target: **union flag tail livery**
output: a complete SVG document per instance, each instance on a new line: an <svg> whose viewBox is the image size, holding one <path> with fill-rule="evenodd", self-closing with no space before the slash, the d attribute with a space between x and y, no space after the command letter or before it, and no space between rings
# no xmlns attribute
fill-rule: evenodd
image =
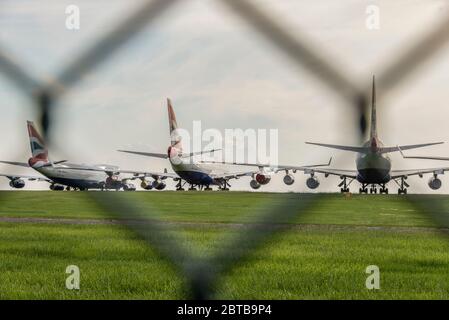
<svg viewBox="0 0 449 320"><path fill-rule="evenodd" d="M171 100L167 97L167 107L168 111L169 125L171 141L171 147L175 148L178 153L182 152L182 145L181 141L182 139L178 131L178 126L175 113L172 106ZM170 156L170 150L169 152L169 158Z"/></svg>
<svg viewBox="0 0 449 320"><path fill-rule="evenodd" d="M179 128L178 127L176 119L176 116L173 109L171 101L168 97L167 100L167 104L169 121L170 133L172 133L175 129Z"/></svg>
<svg viewBox="0 0 449 320"><path fill-rule="evenodd" d="M48 151L45 145L44 139L40 135L36 129L33 122L27 120L27 126L30 142L32 156L28 161L30 166L35 168L44 166L50 164L48 157Z"/></svg>

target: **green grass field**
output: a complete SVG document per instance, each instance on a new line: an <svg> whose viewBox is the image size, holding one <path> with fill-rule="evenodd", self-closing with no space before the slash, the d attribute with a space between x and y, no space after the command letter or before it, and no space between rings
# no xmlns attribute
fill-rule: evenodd
<svg viewBox="0 0 449 320"><path fill-rule="evenodd" d="M170 228L185 239L184 246L205 257L220 248L226 238L245 232L245 228L234 226L257 221L259 209L288 200L292 203L312 203L305 213L298 212L293 220L284 219L285 212L277 212L276 223L285 223L290 227L267 240L263 245L251 253L250 258L235 266L217 282L215 298L231 299L449 299L449 235L439 229L449 206L449 196L420 196L421 203L430 204L438 203L438 209L432 208L432 212L423 212L403 197L392 195L355 195L348 197L339 194L328 195L221 192L142 192L128 193L120 192L107 195L135 203L143 214L169 222ZM0 299L175 299L189 297L182 275L165 259L160 258L148 244L124 225L101 223L113 219L121 220L129 217L127 212L111 215L84 192L0 192ZM81 273L81 290L65 289L65 267L73 264L79 266ZM365 270L368 265L378 265L381 272L380 290L368 290L365 286L366 275ZM66 219L74 222L95 219L95 223L71 224ZM34 221L38 218L54 219L52 223ZM437 218L440 224L436 224L430 217ZM19 218L11 222L7 218Z"/></svg>

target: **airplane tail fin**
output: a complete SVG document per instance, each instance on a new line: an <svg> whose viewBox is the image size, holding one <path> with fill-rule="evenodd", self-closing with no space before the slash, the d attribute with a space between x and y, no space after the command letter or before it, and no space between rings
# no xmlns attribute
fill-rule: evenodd
<svg viewBox="0 0 449 320"><path fill-rule="evenodd" d="M371 117L370 134L370 141L377 138L377 119L376 100L376 91L375 80L375 76L373 76L372 91L371 113Z"/></svg>
<svg viewBox="0 0 449 320"><path fill-rule="evenodd" d="M179 150L182 150L181 137L179 134L178 130L178 126L175 113L172 106L171 100L167 97L167 105L169 122L169 126L171 141L171 146L174 147Z"/></svg>
<svg viewBox="0 0 449 320"><path fill-rule="evenodd" d="M27 121L27 126L29 137L32 157L29 160L29 165L32 167L40 167L44 165L48 165L50 162L48 156L48 151L44 140L38 132L33 122L31 121Z"/></svg>

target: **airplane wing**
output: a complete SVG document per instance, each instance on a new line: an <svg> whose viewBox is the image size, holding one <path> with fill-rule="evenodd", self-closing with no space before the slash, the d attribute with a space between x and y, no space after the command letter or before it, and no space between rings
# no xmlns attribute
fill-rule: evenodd
<svg viewBox="0 0 449 320"><path fill-rule="evenodd" d="M449 161L449 157L443 157L431 156L433 157L425 156L407 156L402 152L403 148L398 146L398 148L400 152L402 157L406 159L421 159L432 160L436 160Z"/></svg>
<svg viewBox="0 0 449 320"><path fill-rule="evenodd" d="M118 170L114 172L116 172L126 174L131 174L132 176L131 180L140 178L151 177L155 179L164 179L168 178L175 179L179 179L179 177L176 173L162 172L152 172L142 171L122 170Z"/></svg>
<svg viewBox="0 0 449 320"><path fill-rule="evenodd" d="M20 162L6 161L1 161L0 159L0 163L8 164L13 165L25 167L29 168L29 164L24 162Z"/></svg>
<svg viewBox="0 0 449 320"><path fill-rule="evenodd" d="M214 161L198 161L202 163L215 164L231 165L244 166L249 166L258 167L259 169L264 168L269 168L275 173L276 173L280 171L284 171L291 170L295 172L298 171L305 171L310 169L311 168L321 167L328 166L330 165L332 161L332 157L331 156L328 163L322 164L318 164L302 166L282 165L273 166L270 164L250 163L236 162ZM256 171L250 171L250 175L253 173L258 172Z"/></svg>
<svg viewBox="0 0 449 320"><path fill-rule="evenodd" d="M408 159L419 159L434 160L438 160L449 161L449 157L434 157L418 156L403 156L403 158Z"/></svg>
<svg viewBox="0 0 449 320"><path fill-rule="evenodd" d="M329 175L333 175L341 177L345 177L355 179L357 176L357 172L356 170L336 169L331 168L327 169L328 168L323 169L319 168L307 168L303 173L308 174L321 173L327 176Z"/></svg>
<svg viewBox="0 0 449 320"><path fill-rule="evenodd" d="M111 169L107 169L91 167L69 167L63 169L68 170L75 170L104 172L108 175L119 174L130 174L133 176L127 179L135 180L134 179L149 177L152 177L156 179L164 179L169 178L176 179L180 177L175 173L163 172L159 172L137 171L133 170Z"/></svg>
<svg viewBox="0 0 449 320"><path fill-rule="evenodd" d="M421 175L429 173L438 174L444 174L444 172L449 170L449 167L442 167L438 168L428 168L422 169L400 170L393 170L391 173L393 179L396 178L411 176L416 175L423 176ZM436 160L449 160L449 158L441 157L436 157L414 156L405 156L402 150L404 150L404 146L397 146L398 151L400 152L403 158L421 159Z"/></svg>
<svg viewBox="0 0 449 320"><path fill-rule="evenodd" d="M439 168L427 168L421 169L401 170L392 170L391 173L391 178L394 179L411 176L417 175L422 176L422 175L432 173L437 175L440 174L444 174L444 172L449 171L449 167L441 167Z"/></svg>
<svg viewBox="0 0 449 320"><path fill-rule="evenodd" d="M164 159L168 159L168 154L164 153L156 153L144 152L136 151L120 150L116 150L119 152L128 153L133 154L146 156L151 157L161 158Z"/></svg>
<svg viewBox="0 0 449 320"><path fill-rule="evenodd" d="M399 170L391 170L391 178L394 179L411 176L418 175L422 176L422 175L431 173L436 174L444 174L445 171L449 171L449 167L442 167L438 168L427 168L421 169ZM357 170L333 169L316 169L312 168L303 172L306 174L321 173L327 175L335 175L335 176L351 178L355 179L357 176Z"/></svg>
<svg viewBox="0 0 449 320"><path fill-rule="evenodd" d="M0 176L5 177L11 180L22 179L26 179L30 181L42 181L51 182L53 181L45 177L39 176L34 176L15 174L6 174L0 173Z"/></svg>
<svg viewBox="0 0 449 320"><path fill-rule="evenodd" d="M144 152L136 151L120 150L116 150L120 152L133 154L151 157L166 159L168 159L168 154L164 153L156 153ZM211 149L213 150L208 150L204 151L194 152L186 154L182 154L182 158L187 158L208 153L212 154L216 151L222 150L220 149Z"/></svg>
<svg viewBox="0 0 449 320"><path fill-rule="evenodd" d="M218 180L222 179L225 180L233 179L237 179L244 176L251 176L258 173L260 171L243 171L245 172L240 172L217 174L211 174L211 177Z"/></svg>

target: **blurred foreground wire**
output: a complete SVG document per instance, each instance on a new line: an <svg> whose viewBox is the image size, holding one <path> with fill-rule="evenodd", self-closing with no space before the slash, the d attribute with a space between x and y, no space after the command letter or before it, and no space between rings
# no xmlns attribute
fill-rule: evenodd
<svg viewBox="0 0 449 320"><path fill-rule="evenodd" d="M114 193L89 192L85 194L112 215L124 219L126 226L137 234L184 275L191 294L189 298L200 299L214 298L215 286L221 277L249 257L254 250L262 246L274 235L287 229L275 227L280 223L287 223L294 220L318 201L291 201L289 197L285 197L283 202L260 208L258 214L259 218L240 234L229 239L210 257L198 257L184 245L186 240L159 222L156 208L146 208L144 212L134 203L121 197ZM19 87L24 94L32 98L41 115L41 125L48 141L52 139L51 125L57 120L52 116L59 97L82 79L84 74L94 72L99 65L121 48L143 28L151 24L180 0L155 0L146 2L109 33L104 35L93 47L88 48L81 53L65 68L48 83L41 83L21 67L21 61L8 55L6 50L0 45L0 68L4 77ZM291 34L280 21L276 21L251 1L237 0L217 0L248 24L259 34L276 47L295 63L307 70L320 81L334 91L353 107L353 112L357 115L360 139L365 137L367 104L369 100L369 84L361 86L338 68L332 56L326 55L311 41L301 34ZM390 64L378 75L382 88L379 94L385 94L390 91L408 76L418 66L426 61L449 40L449 16L432 33L410 46L409 50L397 54L397 59ZM433 218L439 226L448 227L449 221L446 208L440 206L438 201L425 202L418 196L406 197L419 207L422 213Z"/></svg>

